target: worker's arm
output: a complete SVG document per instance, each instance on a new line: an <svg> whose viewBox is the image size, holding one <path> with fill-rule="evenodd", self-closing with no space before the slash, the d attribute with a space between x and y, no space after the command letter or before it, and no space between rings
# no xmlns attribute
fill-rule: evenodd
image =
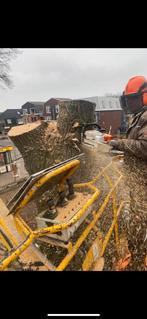
<svg viewBox="0 0 147 319"><path fill-rule="evenodd" d="M142 158L143 160L147 160L147 111L145 111L139 118L138 122L136 124L133 129L135 138L131 139L120 139L112 141L109 144L115 148L116 149L122 151L131 155L133 155L138 158Z"/></svg>
<svg viewBox="0 0 147 319"><path fill-rule="evenodd" d="M117 141L117 149L121 151L129 153L139 158L141 158L145 160L147 160L147 139L140 139L136 140L132 139L120 139L118 140Z"/></svg>
<svg viewBox="0 0 147 319"><path fill-rule="evenodd" d="M119 139L114 141L114 145L112 140L110 143L110 145L114 147L116 149L133 155L144 160L147 160L147 124L145 127L141 129L138 133L138 139Z"/></svg>

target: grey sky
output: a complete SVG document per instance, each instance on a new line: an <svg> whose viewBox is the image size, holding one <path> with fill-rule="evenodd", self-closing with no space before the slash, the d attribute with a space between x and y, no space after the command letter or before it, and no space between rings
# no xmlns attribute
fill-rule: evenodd
<svg viewBox="0 0 147 319"><path fill-rule="evenodd" d="M99 95L103 95L107 93L117 93L122 91L129 78L138 75L142 75L147 76L147 49L22 49L22 54L19 55L16 60L11 62L11 74L14 85L13 89L0 90L0 111L3 111L8 108L18 108L26 102L29 101L45 101L52 97L58 97L81 98Z"/></svg>

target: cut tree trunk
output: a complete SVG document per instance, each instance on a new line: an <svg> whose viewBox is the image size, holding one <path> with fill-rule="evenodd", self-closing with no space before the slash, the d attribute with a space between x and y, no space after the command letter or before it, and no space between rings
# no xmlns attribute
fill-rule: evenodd
<svg viewBox="0 0 147 319"><path fill-rule="evenodd" d="M68 101L61 104L60 106L60 110L59 115L57 121L58 129L61 135L64 137L70 132L71 133L75 133L76 138L80 141L81 141L81 128L82 124L90 123L94 123L95 121L95 112L94 114L95 108L95 104L85 100L71 100L73 101Z"/></svg>
<svg viewBox="0 0 147 319"><path fill-rule="evenodd" d="M78 100L73 100L73 101L61 103L60 108L59 114L57 122L56 121L52 121L48 123L43 121L39 121L11 128L8 134L10 138L16 146L22 155L25 165L27 172L31 175L39 171L49 167L59 162L63 161L81 153L82 149L81 144L81 124L89 123L90 122L94 122L94 114L95 104L88 101Z"/></svg>
<svg viewBox="0 0 147 319"><path fill-rule="evenodd" d="M49 167L56 163L60 162L67 158L79 154L80 150L74 148L73 142L72 140L73 136L66 136L63 140L63 138L59 133L57 129L57 123L55 122L51 123L47 123L42 121L37 121L37 122L20 126L14 127L9 131L9 136L10 138L19 150L23 157L26 169L30 175L31 175L41 170Z"/></svg>

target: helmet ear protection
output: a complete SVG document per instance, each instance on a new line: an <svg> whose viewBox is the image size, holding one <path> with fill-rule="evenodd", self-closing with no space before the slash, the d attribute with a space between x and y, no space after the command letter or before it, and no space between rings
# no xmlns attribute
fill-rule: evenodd
<svg viewBox="0 0 147 319"><path fill-rule="evenodd" d="M143 89L147 87L147 82L144 82L140 87L138 91L139 94ZM146 92L147 92L147 91L146 90Z"/></svg>
<svg viewBox="0 0 147 319"><path fill-rule="evenodd" d="M136 110L140 110L143 105L147 105L147 89L145 90L143 89L147 88L147 82L144 82L140 87L138 90L138 92L125 95L123 91L123 94L120 98L120 102L121 106L125 113L134 113L138 111ZM143 90L145 91L142 91Z"/></svg>
<svg viewBox="0 0 147 319"><path fill-rule="evenodd" d="M142 95L142 101L143 105L147 105L147 89L145 90L143 89L147 88L147 82L145 82L139 89L139 91ZM143 90L145 91L142 91Z"/></svg>

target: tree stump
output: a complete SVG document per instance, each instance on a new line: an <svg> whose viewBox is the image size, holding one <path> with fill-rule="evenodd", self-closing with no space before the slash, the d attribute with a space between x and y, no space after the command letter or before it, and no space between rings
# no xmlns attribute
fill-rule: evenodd
<svg viewBox="0 0 147 319"><path fill-rule="evenodd" d="M73 100L73 101L61 103L60 108L59 114L57 122L55 121L46 122L42 121L38 121L11 128L8 134L10 138L16 146L22 155L25 165L27 172L31 175L39 171L49 167L57 163L65 160L77 155L82 152L81 141L81 125L90 122L94 122L94 114L95 104L88 101L78 100Z"/></svg>

